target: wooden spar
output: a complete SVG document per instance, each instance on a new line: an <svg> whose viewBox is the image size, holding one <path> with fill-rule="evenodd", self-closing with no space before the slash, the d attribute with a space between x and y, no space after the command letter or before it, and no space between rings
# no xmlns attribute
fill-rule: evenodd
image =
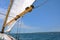
<svg viewBox="0 0 60 40"><path fill-rule="evenodd" d="M9 13L13 3L13 0L10 0L10 4L7 11L6 15L3 26L2 27L2 32L0 33L4 33L5 25L7 21Z"/></svg>
<svg viewBox="0 0 60 40"><path fill-rule="evenodd" d="M31 6L29 7L21 13L14 18L5 25L9 25L14 22L21 17L28 12L30 12L33 8L33 6Z"/></svg>

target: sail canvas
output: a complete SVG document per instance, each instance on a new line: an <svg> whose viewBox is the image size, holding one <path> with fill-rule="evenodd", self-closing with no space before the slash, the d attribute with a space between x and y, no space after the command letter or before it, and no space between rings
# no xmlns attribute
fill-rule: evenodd
<svg viewBox="0 0 60 40"><path fill-rule="evenodd" d="M14 0L13 3L12 7L10 11L9 16L10 16L12 17L8 17L7 24L9 22L15 17L19 14L23 12L26 8L31 6L35 0ZM16 22L11 23L11 26L7 26L10 27L9 29L13 28L12 27Z"/></svg>

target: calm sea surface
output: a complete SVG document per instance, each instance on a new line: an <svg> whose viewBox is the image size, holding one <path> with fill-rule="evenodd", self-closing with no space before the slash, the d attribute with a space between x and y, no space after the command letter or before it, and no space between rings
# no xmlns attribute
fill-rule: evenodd
<svg viewBox="0 0 60 40"><path fill-rule="evenodd" d="M47 32L45 33L25 33L21 34L23 33L19 34L13 34L15 33L9 34L18 40L60 40L60 32Z"/></svg>

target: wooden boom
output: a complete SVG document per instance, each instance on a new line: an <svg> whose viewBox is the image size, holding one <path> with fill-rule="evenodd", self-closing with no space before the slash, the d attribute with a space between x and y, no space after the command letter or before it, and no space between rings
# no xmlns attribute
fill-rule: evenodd
<svg viewBox="0 0 60 40"><path fill-rule="evenodd" d="M31 6L26 8L23 12L18 15L6 24L6 25L4 26L9 25L14 22L21 17L28 12L33 11L31 10L35 7L32 5Z"/></svg>

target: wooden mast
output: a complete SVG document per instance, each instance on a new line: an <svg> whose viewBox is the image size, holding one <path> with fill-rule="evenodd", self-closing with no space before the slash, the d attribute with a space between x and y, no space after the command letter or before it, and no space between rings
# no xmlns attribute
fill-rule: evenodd
<svg viewBox="0 0 60 40"><path fill-rule="evenodd" d="M2 27L2 32L0 33L4 33L5 25L7 21L9 14L10 10L12 6L13 0L10 0L10 4L7 11L6 15L3 26Z"/></svg>

